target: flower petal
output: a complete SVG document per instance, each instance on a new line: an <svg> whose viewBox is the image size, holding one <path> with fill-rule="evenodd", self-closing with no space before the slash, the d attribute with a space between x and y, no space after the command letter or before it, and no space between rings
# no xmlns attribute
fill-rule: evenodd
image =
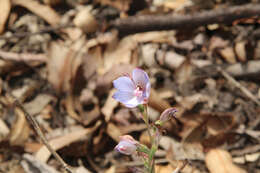
<svg viewBox="0 0 260 173"><path fill-rule="evenodd" d="M119 78L113 81L113 83L114 87L120 91L124 91L133 92L135 90L135 86L133 82L129 77L123 76L124 77L119 77Z"/></svg>
<svg viewBox="0 0 260 173"><path fill-rule="evenodd" d="M116 91L112 97L116 100L125 105L126 107L133 108L143 103L143 99L141 98L136 98L138 97L134 96L134 93L129 92L125 91L117 91L117 93Z"/></svg>
<svg viewBox="0 0 260 173"><path fill-rule="evenodd" d="M124 104L128 102L135 97L133 93L132 92L122 91L116 91L112 97L116 100Z"/></svg>
<svg viewBox="0 0 260 173"><path fill-rule="evenodd" d="M146 85L145 93L145 97L148 99L150 95L150 92L151 86L149 81Z"/></svg>
<svg viewBox="0 0 260 173"><path fill-rule="evenodd" d="M130 155L134 153L136 151L137 147L136 145L131 142L130 142L126 140L122 140L122 142L121 140L115 148L117 151L123 154Z"/></svg>
<svg viewBox="0 0 260 173"><path fill-rule="evenodd" d="M135 68L132 73L133 80L135 83L135 85L139 85L143 88L145 88L147 84L148 82L149 84L149 78L146 72L138 68Z"/></svg>
<svg viewBox="0 0 260 173"><path fill-rule="evenodd" d="M144 103L143 99L142 98L134 97L132 99L127 102L124 103L126 107L133 108L139 105Z"/></svg>
<svg viewBox="0 0 260 173"><path fill-rule="evenodd" d="M139 143L139 142L135 140L132 136L128 135L122 135L124 136L119 136L120 141L129 141L127 142L131 143L135 145Z"/></svg>

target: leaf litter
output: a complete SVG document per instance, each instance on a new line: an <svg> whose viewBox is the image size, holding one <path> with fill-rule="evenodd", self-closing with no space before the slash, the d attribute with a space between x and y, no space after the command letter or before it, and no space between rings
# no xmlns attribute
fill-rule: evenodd
<svg viewBox="0 0 260 173"><path fill-rule="evenodd" d="M61 172L62 168L46 149L26 119L23 111L18 108L8 96L8 92L3 86L7 86L20 101L28 112L37 119L49 142L58 153L79 173L94 172L121 172L138 171L141 163L138 157L124 157L113 150L121 135L130 134L136 137L140 142L149 144L148 136L137 109L128 110L113 100L112 80L131 72L136 66L144 68L151 78L152 89L149 104L153 118L156 119L161 112L172 106L178 109L177 117L164 125L164 132L156 158L156 172L172 172L183 167L182 172L189 173L193 172L232 173L259 172L259 129L260 125L259 106L246 93L252 93L259 101L259 37L252 37L252 30L257 30L258 26L251 24L243 24L203 26L186 31L176 30L147 32L128 35L123 35L108 25L113 19L123 19L133 15L169 13L186 14L204 9L213 10L213 7L238 5L222 1L214 1L209 5L194 1L164 1L158 2L142 1L144 5L143 9L137 9L134 1L126 0L62 1L55 2L31 0L26 1L16 0L1 0L0 5L0 74L1 78L0 111L0 171L6 172L33 173L36 168L38 172ZM217 70L220 68L226 71L240 85L235 85Z"/></svg>

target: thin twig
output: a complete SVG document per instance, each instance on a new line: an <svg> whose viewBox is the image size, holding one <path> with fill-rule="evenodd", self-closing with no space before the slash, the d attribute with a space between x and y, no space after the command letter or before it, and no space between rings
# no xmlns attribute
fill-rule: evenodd
<svg viewBox="0 0 260 173"><path fill-rule="evenodd" d="M45 63L47 60L47 59L46 55L42 54L38 54L24 53L19 53L7 52L0 50L0 58L6 60L22 62L29 62L34 61L41 62Z"/></svg>
<svg viewBox="0 0 260 173"><path fill-rule="evenodd" d="M222 68L218 67L217 70L229 81L236 87L240 89L245 95L253 101L259 106L260 106L260 102L248 89L243 86L238 82L230 75L225 71Z"/></svg>
<svg viewBox="0 0 260 173"><path fill-rule="evenodd" d="M41 140L47 148L60 163L68 173L74 173L74 171L69 166L59 155L52 147L48 142L39 125L35 118L28 113L23 106L16 97L12 95L7 86L5 86L5 88L9 96L13 99L14 105L21 109L24 113L26 117L32 125L35 130L37 134L40 138Z"/></svg>
<svg viewBox="0 0 260 173"><path fill-rule="evenodd" d="M200 26L217 23L229 23L229 24L238 19L250 17L260 15L260 4L248 4L248 5L228 7L226 8L220 8L213 10L195 13L194 14L184 15L171 14L167 15L152 15L136 16L130 17L123 19L118 19L112 22L112 26L118 29L120 33L128 34L133 33L150 31L167 30L188 28L188 29Z"/></svg>
<svg viewBox="0 0 260 173"><path fill-rule="evenodd" d="M200 78L211 77L216 77L220 75L217 68L219 67L224 70L231 76L237 78L244 78L248 80L251 79L259 80L260 70L260 61L258 60L251 60L244 63L227 64L215 65L217 64L208 65L198 68L194 69L194 73L196 77Z"/></svg>

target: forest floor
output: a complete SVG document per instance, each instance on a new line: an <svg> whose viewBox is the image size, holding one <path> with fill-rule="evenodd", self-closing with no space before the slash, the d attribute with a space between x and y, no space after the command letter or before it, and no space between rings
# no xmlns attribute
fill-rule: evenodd
<svg viewBox="0 0 260 173"><path fill-rule="evenodd" d="M115 91L111 82L116 78L132 71L137 66L148 73L152 87L148 105L150 121L155 121L166 108L175 107L178 111L175 118L165 124L157 153L155 157L156 173L171 173L181 165L185 164L180 173L260 173L260 2L253 0L228 1L222 0L55 0L0 0L0 173L56 173L65 171L63 165L49 152L39 136L40 129L51 146L69 166L78 173L102 172L109 173L138 172L143 165L138 155L126 156L113 150L122 135L129 134L141 143L149 146L149 138L143 121L137 108L129 109L112 98ZM39 129L35 126L34 119L39 123Z"/></svg>

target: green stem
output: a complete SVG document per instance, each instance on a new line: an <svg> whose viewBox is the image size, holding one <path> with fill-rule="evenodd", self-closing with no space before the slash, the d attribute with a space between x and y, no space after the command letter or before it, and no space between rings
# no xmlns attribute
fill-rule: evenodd
<svg viewBox="0 0 260 173"><path fill-rule="evenodd" d="M150 147L150 152L148 156L148 164L149 168L148 169L148 173L154 173L154 155L157 149L157 146L155 144L153 136L152 138L151 127L149 123L148 110L147 111L148 107L147 105L144 105L143 119L147 127L148 134L150 139L151 149Z"/></svg>
<svg viewBox="0 0 260 173"><path fill-rule="evenodd" d="M153 142L153 138L151 132L151 128L149 122L148 111L147 110L148 108L147 107L149 106L145 105L144 106L143 119L146 125L149 137L151 145L152 147Z"/></svg>

